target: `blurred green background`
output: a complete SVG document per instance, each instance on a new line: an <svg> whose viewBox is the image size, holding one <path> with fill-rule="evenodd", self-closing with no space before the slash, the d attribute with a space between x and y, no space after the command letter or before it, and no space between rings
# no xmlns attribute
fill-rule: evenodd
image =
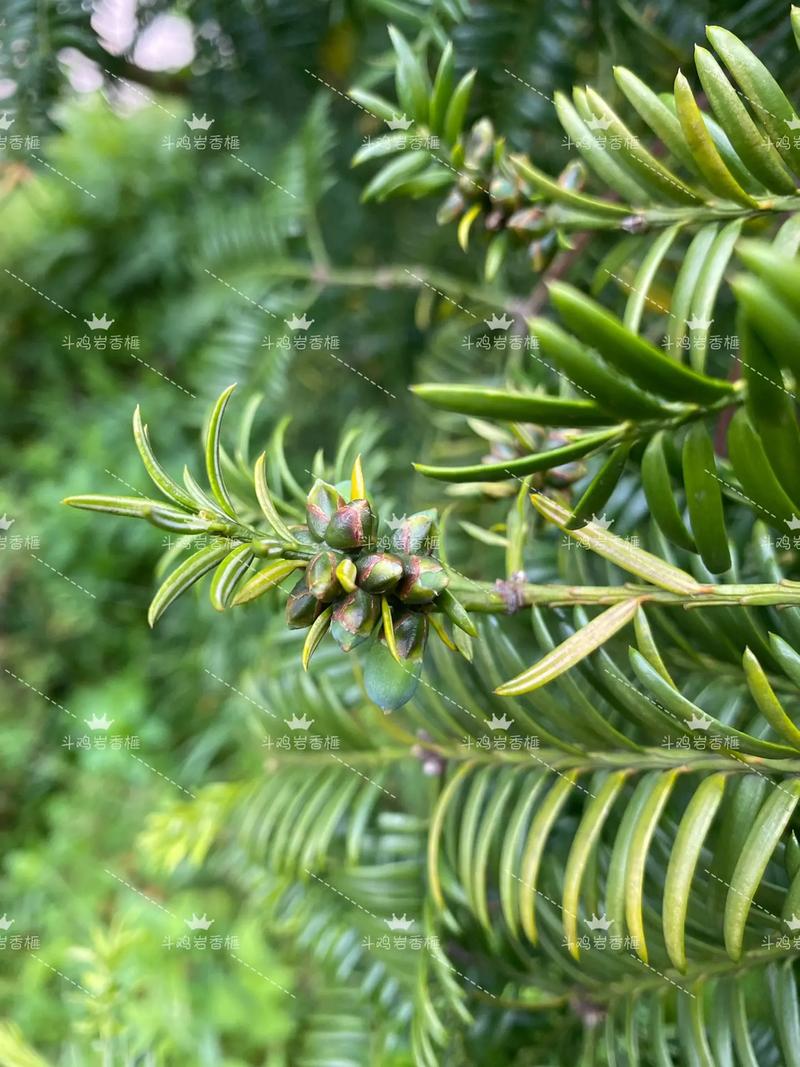
<svg viewBox="0 0 800 1067"><path fill-rule="evenodd" d="M405 387L449 361L462 378L484 372L493 354L462 351L443 304L432 322L430 292L413 278L421 264L479 285L481 253L463 257L429 201L359 205L365 176L349 168L353 152L382 125L342 95L353 82L380 88L390 68L387 22L433 47L452 35L462 69L478 66L473 115L485 114L543 165L560 160L556 119L548 103L502 73L508 67L547 93L589 77L634 53L658 75L684 60L702 25L733 5L677 5L664 38L625 6L566 3L349 2L128 4L13 3L3 10L1 104L14 119L0 157L0 408L3 429L0 552L0 912L11 922L0 953L0 1067L50 1064L283 1064L303 1062L305 987L316 979L315 963L268 905L273 886L256 862L203 861L235 785L266 775L260 706L249 696L261 675L298 671L297 651L264 610L216 617L204 592L181 600L152 634L145 621L163 538L159 531L69 511L59 503L67 493L128 493L147 489L129 427L139 402L161 461L173 472L198 463L200 434L209 404L227 383L240 382L229 425L235 427L250 396L262 394L251 437L258 451L287 414L286 451L301 486L318 448L330 454L357 427L372 478L389 504L441 506L440 488L413 477L409 462L423 454L432 427ZM284 319L308 313L312 335L336 339L339 348L292 347ZM192 916L214 916L205 947L178 947ZM409 1063L401 1044L372 1060L351 1048L342 1062ZM504 282L522 298L533 286L523 261ZM203 148L185 124L194 114L214 120ZM331 661L328 676L344 700L353 680ZM115 320L106 335L85 326L94 314ZM91 730L91 717L111 719L108 731Z"/></svg>

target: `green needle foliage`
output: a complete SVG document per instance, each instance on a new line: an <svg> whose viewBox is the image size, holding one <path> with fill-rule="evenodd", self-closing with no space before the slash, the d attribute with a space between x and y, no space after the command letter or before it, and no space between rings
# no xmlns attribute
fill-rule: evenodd
<svg viewBox="0 0 800 1067"><path fill-rule="evenodd" d="M195 534L211 540L174 569L158 589L147 614L152 627L170 605L212 569L211 604L218 611L250 602L273 589L298 570L304 571L288 595L285 612L288 628L309 630L301 658L304 670L328 629L345 653L369 641L365 680L368 694L385 710L394 710L411 698L417 686L430 626L454 652L458 646L431 612L443 612L461 634L456 639L464 655L469 656L469 637L478 635L466 611L448 588L448 571L429 551L435 540L436 511L423 512L391 521L383 535L366 491L360 456L356 457L349 483L332 484L318 477L305 499L305 522L288 525L268 487L265 452L255 462L252 480L243 461L238 468L220 446L222 418L235 386L231 385L220 395L210 415L205 438L205 460L210 496L184 467L184 488L170 477L156 458L138 408L133 417L134 438L148 475L170 503L139 497L89 495L69 497L63 502L85 510L146 520L156 527L188 537ZM251 524L248 505L236 506L225 482L224 467L256 498L269 531L261 531ZM286 459L279 440L274 461L286 470ZM280 508L291 522L293 509L289 502L280 500ZM255 559L271 561L252 575ZM325 470L323 455L317 454L317 469Z"/></svg>
<svg viewBox="0 0 800 1067"><path fill-rule="evenodd" d="M174 305L180 334L201 360L168 369L213 402L201 428L198 398L158 399L164 382L147 382L153 434L136 407L132 433L155 494L138 491L118 426L127 425L130 366L75 367L82 396L99 396L120 477L99 442L78 440L72 415L59 426L78 462L65 475L72 495L106 471L133 494L67 496L69 506L142 522L55 561L73 583L118 575L89 632L72 645L79 669L99 676L130 647L142 691L128 704L168 705L152 753L121 773L151 781L121 818L124 843L108 844L105 827L46 812L70 841L100 839L90 857L113 883L99 894L82 864L57 857L87 896L72 943L43 949L49 987L68 974L73 1014L26 1008L0 1024L0 1067L81 1062L100 1047L145 1065L295 1063L302 1067L485 1065L791 1065L800 1063L800 423L800 166L797 59L800 8L779 20L768 4L703 4L709 47L691 48L696 8L642 13L630 5L472 5L366 2L297 18L283 1L259 13L188 3L187 14L220 21L241 65L187 95L256 115L259 41L270 39L297 123L276 158L292 207L222 160L210 182L238 192L222 216L205 189L193 194L205 226L189 257L174 188L161 194L170 267L147 287L158 260L148 230L134 284L112 255L86 284L123 302L133 284L150 322ZM205 901L248 939L241 955L183 965L153 949L181 905L196 918ZM270 342L295 335L301 309L351 335L333 358ZM26 691L65 711L82 696L50 662L32 657ZM72 193L61 189L46 219L60 237L49 260L74 265ZM169 474L187 448L174 429L189 426L201 440L203 477ZM69 544L115 526L62 510L56 527ZM143 595L158 538L166 540L147 617L159 639L147 646ZM12 889L47 879L22 851L4 875ZM526 18L542 58L511 71ZM7 802L15 821L41 800L14 762L22 802ZM163 1005L176 1003L199 1032L172 1036ZM30 368L33 303L13 331ZM117 197L131 242L140 225L130 196ZM86 240L106 249L104 220L85 216ZM7 269L25 274L22 224ZM53 25L68 37L74 10L65 3ZM187 91L165 75L149 78L162 93ZM58 289L54 300L76 307L81 287ZM10 412L24 391L21 377L7 387ZM319 73L305 100L293 79ZM42 94L52 94L52 64L42 63ZM353 154L345 134L371 134ZM115 56L110 69L146 76ZM579 37L598 41L589 63ZM79 146L60 133L65 159ZM92 765L106 780L117 765Z"/></svg>

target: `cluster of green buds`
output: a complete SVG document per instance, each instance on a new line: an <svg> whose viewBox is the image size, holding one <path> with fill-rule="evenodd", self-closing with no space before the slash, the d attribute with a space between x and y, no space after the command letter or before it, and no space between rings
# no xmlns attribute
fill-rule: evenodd
<svg viewBox="0 0 800 1067"><path fill-rule="evenodd" d="M213 568L210 590L211 604L220 611L253 601L302 570L286 601L286 620L291 629L309 629L301 656L304 670L328 630L345 653L369 641L363 679L369 696L387 711L406 703L417 686L429 633L432 629L448 647L469 657L471 637L478 635L468 613L449 589L448 571L432 554L436 533L436 511L425 511L387 523L384 534L366 490L360 457L356 458L349 481L333 484L317 478L306 500L305 523L293 521L303 515L297 508L273 497L268 486L264 453L255 462L251 486L269 531L254 525L251 502L232 496L226 484L220 434L222 416L234 387L230 386L217 400L208 423L205 446L208 493L185 470L183 486L171 478L156 459L138 409L134 415L134 437L146 470L168 502L139 497L87 495L68 498L65 503L86 510L143 519L156 527L187 536L202 534L206 543L170 572L153 598L148 615L151 625L184 592Z"/></svg>
<svg viewBox="0 0 800 1067"><path fill-rule="evenodd" d="M541 195L519 169L510 164L503 139L495 137L494 127L489 119L481 118L453 150L453 164L461 173L438 210L437 222L445 224L458 220L458 238L462 248L466 250L473 225L482 216L484 227L492 236L484 270L489 281L494 277L502 263L510 242L526 247L533 270L543 271L560 247L549 204L532 202L541 199ZM572 192L580 191L585 179L585 170L579 162L572 161L553 183Z"/></svg>
<svg viewBox="0 0 800 1067"><path fill-rule="evenodd" d="M436 544L436 511L429 510L389 521L384 533L366 491L360 457L355 461L349 486L317 480L306 498L306 525L291 530L300 542L314 550L286 603L286 617L289 628L309 628L302 659L304 667L327 631L345 653L372 640L365 671L368 692L380 706L398 706L397 697L415 689L430 629L450 647L457 648L442 624L442 612L462 634L474 636L475 630L465 610L448 589L449 577L444 565L431 554Z"/></svg>

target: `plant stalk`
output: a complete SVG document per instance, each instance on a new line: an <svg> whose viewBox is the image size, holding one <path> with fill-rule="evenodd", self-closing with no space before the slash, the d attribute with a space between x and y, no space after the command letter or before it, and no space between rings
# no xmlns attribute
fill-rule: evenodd
<svg viewBox="0 0 800 1067"><path fill-rule="evenodd" d="M466 583L454 581L450 588L468 611L487 613L511 613L522 608L537 605L560 607L573 605L608 606L635 598L645 603L692 608L729 606L733 605L786 607L800 605L800 583L786 580L774 583L752 584L710 585L701 587L701 592L690 594L673 592L652 586L627 583L614 586L572 586L557 584L535 584L512 581L499 583L471 582Z"/></svg>

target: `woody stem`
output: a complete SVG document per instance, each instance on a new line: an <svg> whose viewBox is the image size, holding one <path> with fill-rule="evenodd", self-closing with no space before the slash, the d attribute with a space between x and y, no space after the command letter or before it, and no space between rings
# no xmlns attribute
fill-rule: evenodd
<svg viewBox="0 0 800 1067"><path fill-rule="evenodd" d="M635 598L642 602L691 608L739 605L760 606L781 606L800 605L800 583L788 581L758 584L705 585L696 593L678 593L648 585L628 583L617 586L572 586L553 584L535 584L511 581L493 584L460 580L450 585L453 592L468 611L490 613L509 613L524 607L538 605L561 607L573 605L604 606L615 604Z"/></svg>

